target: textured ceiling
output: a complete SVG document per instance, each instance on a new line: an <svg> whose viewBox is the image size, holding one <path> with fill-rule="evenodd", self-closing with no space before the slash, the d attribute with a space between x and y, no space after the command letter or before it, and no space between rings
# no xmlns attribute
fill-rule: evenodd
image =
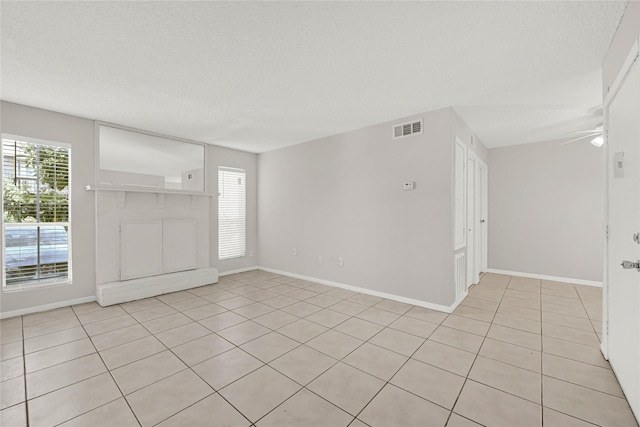
<svg viewBox="0 0 640 427"><path fill-rule="evenodd" d="M600 67L627 2L586 1L354 2L8 2L1 2L1 99L14 102L254 152L261 152L453 105L489 148L562 137L565 132L591 127L600 121L597 109L601 101Z"/></svg>

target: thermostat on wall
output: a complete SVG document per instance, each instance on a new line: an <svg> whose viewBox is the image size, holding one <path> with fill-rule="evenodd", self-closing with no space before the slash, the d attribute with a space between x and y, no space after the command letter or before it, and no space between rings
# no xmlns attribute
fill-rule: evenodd
<svg viewBox="0 0 640 427"><path fill-rule="evenodd" d="M415 182L404 182L403 185L403 189L406 190L413 190L415 186Z"/></svg>

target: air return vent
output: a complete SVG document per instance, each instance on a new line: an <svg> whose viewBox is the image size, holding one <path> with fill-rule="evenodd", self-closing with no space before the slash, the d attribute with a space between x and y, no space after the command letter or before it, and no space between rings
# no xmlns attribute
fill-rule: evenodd
<svg viewBox="0 0 640 427"><path fill-rule="evenodd" d="M417 120L419 121L410 122L397 125L393 127L393 139L398 139L417 134L422 134L422 120Z"/></svg>

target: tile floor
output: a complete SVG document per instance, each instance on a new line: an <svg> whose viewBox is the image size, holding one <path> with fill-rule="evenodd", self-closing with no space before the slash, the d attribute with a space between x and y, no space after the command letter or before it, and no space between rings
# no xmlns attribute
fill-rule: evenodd
<svg viewBox="0 0 640 427"><path fill-rule="evenodd" d="M34 426L261 426L505 426L633 426L637 425L609 366L598 349L601 324L601 289L491 274L487 274L452 315L269 273L256 271L224 277L217 284L105 308L91 303L1 321L1 427Z"/></svg>

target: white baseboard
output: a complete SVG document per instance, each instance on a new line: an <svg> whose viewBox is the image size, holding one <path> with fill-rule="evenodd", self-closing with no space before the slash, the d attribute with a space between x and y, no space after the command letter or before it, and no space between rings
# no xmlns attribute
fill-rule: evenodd
<svg viewBox="0 0 640 427"><path fill-rule="evenodd" d="M544 275L510 271L489 268L487 273L491 273L507 275L529 278L567 283L590 286L599 287L603 286L602 282L579 279L551 276Z"/></svg>
<svg viewBox="0 0 640 427"><path fill-rule="evenodd" d="M248 267L234 270L219 272L219 277L235 274L240 273L257 270L260 267L256 266L250 266L252 267Z"/></svg>
<svg viewBox="0 0 640 427"><path fill-rule="evenodd" d="M103 284L96 286L96 295L98 303L102 306L107 306L183 290L218 282L218 270L214 268L209 267L199 269L162 275L124 281Z"/></svg>
<svg viewBox="0 0 640 427"><path fill-rule="evenodd" d="M4 319L13 317L23 315L46 311L63 307L92 302L96 301L96 296L95 295L76 299L57 302L38 306L30 307L22 309L6 312L0 313L0 319Z"/></svg>
<svg viewBox="0 0 640 427"><path fill-rule="evenodd" d="M257 269L269 272L286 276L314 282L343 289L388 299L422 307L447 313L451 313L463 299L466 294L460 298L450 306L447 306L395 295L377 291L322 279L279 270L260 266Z"/></svg>

